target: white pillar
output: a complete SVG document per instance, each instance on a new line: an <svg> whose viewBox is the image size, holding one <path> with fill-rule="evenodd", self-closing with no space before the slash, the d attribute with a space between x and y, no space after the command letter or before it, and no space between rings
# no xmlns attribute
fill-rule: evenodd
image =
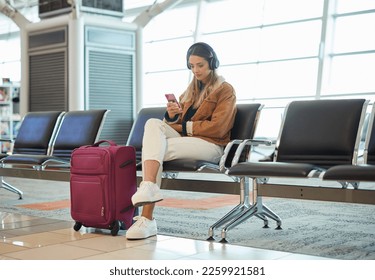
<svg viewBox="0 0 375 280"><path fill-rule="evenodd" d="M68 59L68 105L69 111L76 110L85 110L85 89L84 80L85 82L84 73L85 64L84 53L84 21L83 17L74 18L70 17L69 20L69 35L68 42L69 46L68 48L69 52Z"/></svg>

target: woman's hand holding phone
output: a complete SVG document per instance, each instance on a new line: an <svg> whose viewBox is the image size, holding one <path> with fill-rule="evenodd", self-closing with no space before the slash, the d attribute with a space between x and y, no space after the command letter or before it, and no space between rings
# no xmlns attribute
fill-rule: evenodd
<svg viewBox="0 0 375 280"><path fill-rule="evenodd" d="M178 103L177 99L173 93L169 93L171 94L165 94L166 98L168 101L168 102L172 102L177 104L179 108L181 108L179 103Z"/></svg>
<svg viewBox="0 0 375 280"><path fill-rule="evenodd" d="M181 107L177 100L177 99L174 94L165 94L167 101L168 99L167 109L169 117L172 118L176 115L182 113Z"/></svg>

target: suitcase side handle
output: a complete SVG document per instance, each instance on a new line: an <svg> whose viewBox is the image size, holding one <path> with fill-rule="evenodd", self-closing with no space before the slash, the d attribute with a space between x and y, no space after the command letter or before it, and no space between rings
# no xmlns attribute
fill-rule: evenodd
<svg viewBox="0 0 375 280"><path fill-rule="evenodd" d="M123 168L133 163L135 161L131 159L129 160L128 160L122 163L122 164L118 167Z"/></svg>
<svg viewBox="0 0 375 280"><path fill-rule="evenodd" d="M114 141L110 140L101 140L97 142L90 146L92 147L96 147L103 143L107 143L111 146L117 146L117 145Z"/></svg>

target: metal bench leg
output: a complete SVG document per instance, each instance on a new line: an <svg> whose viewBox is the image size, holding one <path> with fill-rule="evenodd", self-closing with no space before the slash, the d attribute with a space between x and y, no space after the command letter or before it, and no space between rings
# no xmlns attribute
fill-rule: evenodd
<svg viewBox="0 0 375 280"><path fill-rule="evenodd" d="M212 225L210 226L208 234L210 236L206 239L209 241L214 240L214 229L215 229L223 225L236 217L242 213L242 212L251 207L251 204L249 200L249 189L248 178L246 181L240 182L240 201L238 205L237 205L216 222Z"/></svg>
<svg viewBox="0 0 375 280"><path fill-rule="evenodd" d="M264 205L262 201L262 197L258 197L257 193L258 187L257 179L253 179L253 200L254 204L249 208L244 211L238 216L234 219L225 225L221 232L221 243L227 243L226 237L229 230L233 228L242 223L253 216L257 216L265 221L269 218L275 220L277 225L276 229L282 229L281 226L282 223L280 217L265 205ZM268 221L264 228L268 227Z"/></svg>
<svg viewBox="0 0 375 280"><path fill-rule="evenodd" d="M258 214L264 215L269 218L275 221L277 226L276 229L282 229L281 226L282 222L280 217L273 211L262 202L262 197L258 197L257 202L258 210Z"/></svg>
<svg viewBox="0 0 375 280"><path fill-rule="evenodd" d="M0 188L3 188L11 192L15 193L19 195L19 199L22 199L23 195L23 192L15 187L6 182L3 178L2 176L1 179L1 183Z"/></svg>

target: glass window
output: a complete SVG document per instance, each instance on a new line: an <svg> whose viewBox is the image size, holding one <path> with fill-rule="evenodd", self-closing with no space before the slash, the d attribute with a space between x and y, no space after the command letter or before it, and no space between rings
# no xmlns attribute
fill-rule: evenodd
<svg viewBox="0 0 375 280"><path fill-rule="evenodd" d="M277 139L279 133L279 129L281 125L284 108L278 107L280 108L278 108L264 107L261 112L261 116L259 119L256 131L254 137L254 138L258 138Z"/></svg>
<svg viewBox="0 0 375 280"><path fill-rule="evenodd" d="M296 97L305 96L315 96L316 92L316 86L318 59L304 59L302 60L294 60L279 62L244 65L225 67L219 68L220 72L228 82L232 84L236 91L238 100L247 100L277 98L287 97L292 96Z"/></svg>
<svg viewBox="0 0 375 280"><path fill-rule="evenodd" d="M375 92L375 81L374 77L375 69L375 54L361 54L357 55L336 56L332 58L331 71L329 83L328 87L325 91L326 94L345 94L356 93Z"/></svg>
<svg viewBox="0 0 375 280"><path fill-rule="evenodd" d="M6 61L19 60L21 51L20 46L20 37L10 39L6 40L0 40L0 61Z"/></svg>
<svg viewBox="0 0 375 280"><path fill-rule="evenodd" d="M318 59L304 59L300 60L293 60L281 62L265 63L259 65L258 83L258 87L255 92L257 98L273 98L293 96L314 96L316 93L316 85L318 65Z"/></svg>
<svg viewBox="0 0 375 280"><path fill-rule="evenodd" d="M3 34L8 34L12 32L18 32L19 30L18 26L9 18L0 12L0 35Z"/></svg>
<svg viewBox="0 0 375 280"><path fill-rule="evenodd" d="M323 93L317 92L318 70L323 58L318 58L321 34L324 0L251 0L217 0L215 1L198 1L172 8L153 19L144 31L144 39L148 42L144 48L144 68L146 73L145 86L145 96L156 91L163 92L167 91L176 92L185 88L191 75L185 74L181 71L186 69L186 50L193 42L194 35L200 41L204 41L213 46L219 58L221 65L219 72L235 87L239 101L261 101L272 107L283 106L292 99L314 98L318 93L327 96L334 94L343 96L357 92L375 92L374 83L371 75L374 71L374 54L369 54L338 56L330 56L324 64L328 68L329 81ZM374 13L362 13L335 17L333 33L328 36L333 38L333 53L357 52L375 50L375 38L372 34L375 28L375 20ZM371 0L334 0L337 13L347 13L375 9L375 2ZM144 98L150 103L164 102L163 96ZM171 28L173 23L178 23L180 28ZM370 67L368 71L358 71L366 66ZM161 80L174 81L166 84L160 82ZM202 13L197 21L198 11ZM201 25L195 28L196 21ZM323 77L324 82L328 79Z"/></svg>
<svg viewBox="0 0 375 280"><path fill-rule="evenodd" d="M21 73L20 68L21 70L21 65L20 61L16 61L12 62L6 62L1 65L0 70L0 78L8 78L13 82L20 82L21 78ZM1 81L0 79L0 83L1 85Z"/></svg>
<svg viewBox="0 0 375 280"><path fill-rule="evenodd" d="M293 21L301 19L321 17L323 9L323 0L306 0L302 1L298 0L251 0L228 0L224 1L216 1L208 2L204 10L205 15L202 19L202 32L212 32L228 30L240 28L245 28L253 26L259 26L263 24L269 24L281 22Z"/></svg>
<svg viewBox="0 0 375 280"><path fill-rule="evenodd" d="M178 8L170 9L165 11L151 20L148 25L144 28L144 37L147 38L146 41L151 41L172 38L187 36L192 36L196 28L196 5ZM175 27L177 23L178 27Z"/></svg>
<svg viewBox="0 0 375 280"><path fill-rule="evenodd" d="M323 0L281 0L265 0L264 13L264 17L263 24L267 24L284 22L297 20L311 18L321 17L323 10Z"/></svg>
<svg viewBox="0 0 375 280"><path fill-rule="evenodd" d="M258 67L257 64L250 64L246 65L242 65L228 66L219 67L218 72L221 75L235 88L236 94L238 100L245 100L250 101L254 100L257 96L258 71Z"/></svg>
<svg viewBox="0 0 375 280"><path fill-rule="evenodd" d="M186 58L186 53L188 49L193 42L192 38L184 38L182 39L171 40L163 41L151 42L144 45L143 60L144 68L145 72L162 71L174 69L186 69L187 65Z"/></svg>
<svg viewBox="0 0 375 280"><path fill-rule="evenodd" d="M335 19L334 23L333 44L331 59L327 61L327 66L330 70L324 78L327 81L323 89L322 95L329 95L333 94L345 96L349 96L354 94L375 93L375 82L374 78L375 68L375 38L373 35L375 31L375 12L366 10L375 8L375 1L371 1L363 0L359 1L347 0L337 0L336 12L340 14L344 13L355 13L345 15L338 15ZM357 52L357 54L349 54L352 52ZM346 55L336 55L338 54L348 54ZM361 11L359 14L355 12Z"/></svg>
<svg viewBox="0 0 375 280"><path fill-rule="evenodd" d="M189 82L189 77L190 71L188 69L181 71L176 71L157 73L150 73L145 75L143 82L143 90L144 94L143 99L144 106L162 106L166 104L165 93L174 93L178 97L182 94L187 87Z"/></svg>
<svg viewBox="0 0 375 280"><path fill-rule="evenodd" d="M20 81L21 72L20 53L21 53L20 46L20 41L19 37L15 37L17 38L13 38L6 40L0 40L0 78L10 78L11 81L16 82Z"/></svg>
<svg viewBox="0 0 375 280"><path fill-rule="evenodd" d="M371 13L369 14L365 14L353 16L349 16L341 17L337 18L335 24L334 49L334 53L371 50L375 50L375 13Z"/></svg>
<svg viewBox="0 0 375 280"><path fill-rule="evenodd" d="M336 12L339 13L345 13L359 11L366 10L375 9L375 1L373 0L336 0Z"/></svg>
<svg viewBox="0 0 375 280"><path fill-rule="evenodd" d="M203 33L240 29L253 26L258 26L262 23L264 0L225 0L223 1L217 1L207 2L203 11L204 15L201 19L201 29Z"/></svg>
<svg viewBox="0 0 375 280"><path fill-rule="evenodd" d="M262 30L261 39L261 53L260 60L268 60L288 58L293 58L311 56L318 56L321 28L321 20L318 21L311 21L294 24L289 24L269 27Z"/></svg>
<svg viewBox="0 0 375 280"><path fill-rule="evenodd" d="M229 32L221 33L215 33L211 35L202 36L201 40L211 45L214 49L219 59L221 65L236 64L240 64L252 62L257 61L259 57L260 41L260 29L258 28L256 29L252 29Z"/></svg>

